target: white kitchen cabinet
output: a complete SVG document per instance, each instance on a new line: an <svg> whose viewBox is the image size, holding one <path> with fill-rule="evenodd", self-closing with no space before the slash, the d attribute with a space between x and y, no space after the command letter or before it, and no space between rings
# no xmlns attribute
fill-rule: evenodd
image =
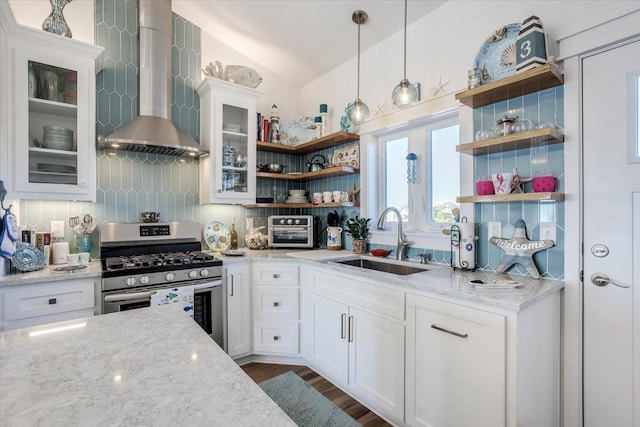
<svg viewBox="0 0 640 427"><path fill-rule="evenodd" d="M205 77L197 89L201 102L201 146L210 152L210 156L200 159L200 203L244 204L255 203L256 187L256 141L257 137L256 112L256 101L262 94L253 89L220 79Z"/></svg>
<svg viewBox="0 0 640 427"><path fill-rule="evenodd" d="M310 270L311 282L304 288L310 292L310 303L304 305L311 311L304 319L312 324L306 329L310 335L305 354L311 366L341 385L356 398L400 420L404 418L404 366L405 350L404 293L340 275L318 270Z"/></svg>
<svg viewBox="0 0 640 427"><path fill-rule="evenodd" d="M8 330L94 316L94 279L77 279L65 281L19 285L0 288L1 308L0 330Z"/></svg>
<svg viewBox="0 0 640 427"><path fill-rule="evenodd" d="M251 353L252 349L252 326L250 268L248 264L242 263L228 265L224 267L224 283L226 291L227 332L226 336L227 346L227 352L231 358L238 357Z"/></svg>
<svg viewBox="0 0 640 427"><path fill-rule="evenodd" d="M298 267L287 263L260 262L252 265L253 293L254 339L254 354L280 355L299 355L300 303L298 273Z"/></svg>
<svg viewBox="0 0 640 427"><path fill-rule="evenodd" d="M419 296L413 296L407 300L407 321L406 422L412 426L423 426L454 427L465 426L492 427L505 425L506 383L506 332L504 316Z"/></svg>
<svg viewBox="0 0 640 427"><path fill-rule="evenodd" d="M8 197L24 199L79 200L96 201L96 137L95 132L96 112L96 74L101 68L102 47L56 35L16 24L8 7L4 4L1 10L2 41L0 54L4 74L0 81L2 97L8 100L2 109L2 123L7 123L7 128L0 136L0 153L7 157L0 173L0 179L4 180L8 191ZM64 128L72 132L72 143L66 146L56 144L59 135L49 134L45 141L45 126L57 126L48 132L55 133ZM30 72L36 78L30 80Z"/></svg>

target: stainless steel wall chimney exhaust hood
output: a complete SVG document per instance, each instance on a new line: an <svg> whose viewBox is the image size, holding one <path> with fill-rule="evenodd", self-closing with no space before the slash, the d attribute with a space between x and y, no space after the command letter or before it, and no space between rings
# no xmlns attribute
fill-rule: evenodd
<svg viewBox="0 0 640 427"><path fill-rule="evenodd" d="M105 138L98 139L102 148L182 156L200 157L208 153L187 134L170 120L171 104L171 33L172 23L171 0L139 0L139 116L122 128Z"/></svg>

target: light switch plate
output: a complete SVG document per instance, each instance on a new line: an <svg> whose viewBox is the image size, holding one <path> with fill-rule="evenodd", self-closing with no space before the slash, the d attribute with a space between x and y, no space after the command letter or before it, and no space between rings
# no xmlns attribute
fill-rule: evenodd
<svg viewBox="0 0 640 427"><path fill-rule="evenodd" d="M555 222L539 222L539 240L552 240L555 244L557 236L556 230L557 228Z"/></svg>
<svg viewBox="0 0 640 427"><path fill-rule="evenodd" d="M499 222L488 222L488 239L495 236L500 238L501 236L501 223Z"/></svg>
<svg viewBox="0 0 640 427"><path fill-rule="evenodd" d="M64 228L65 222L63 221L51 221L50 226L50 230L52 239L55 238L64 238Z"/></svg>

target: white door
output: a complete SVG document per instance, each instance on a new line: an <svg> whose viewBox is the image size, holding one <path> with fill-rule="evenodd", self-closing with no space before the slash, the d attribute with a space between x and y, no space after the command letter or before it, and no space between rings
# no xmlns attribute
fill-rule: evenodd
<svg viewBox="0 0 640 427"><path fill-rule="evenodd" d="M600 427L607 426L626 427L640 427L640 351L640 207L640 150L638 138L638 112L640 76L640 40L583 58L583 74L584 230L584 420L584 427Z"/></svg>
<svg viewBox="0 0 640 427"><path fill-rule="evenodd" d="M348 335L349 341L349 388L364 399L400 419L404 417L404 389L405 327L403 323L391 320L354 308L350 308L349 316L350 328Z"/></svg>
<svg viewBox="0 0 640 427"><path fill-rule="evenodd" d="M313 340L311 353L312 367L316 368L323 374L346 385L348 377L348 337L347 324L348 306L312 293L312 329Z"/></svg>
<svg viewBox="0 0 640 427"><path fill-rule="evenodd" d="M249 353L252 351L252 335L251 297L249 267L247 264L239 264L226 267L225 281L227 300L227 352L230 357L234 357Z"/></svg>

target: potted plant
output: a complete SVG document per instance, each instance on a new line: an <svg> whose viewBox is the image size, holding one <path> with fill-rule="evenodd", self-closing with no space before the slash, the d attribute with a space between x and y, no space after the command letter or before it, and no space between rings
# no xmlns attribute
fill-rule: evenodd
<svg viewBox="0 0 640 427"><path fill-rule="evenodd" d="M353 238L353 253L362 254L366 253L366 242L369 232L369 223L371 219L357 216L354 218L350 218L345 222L346 232Z"/></svg>

